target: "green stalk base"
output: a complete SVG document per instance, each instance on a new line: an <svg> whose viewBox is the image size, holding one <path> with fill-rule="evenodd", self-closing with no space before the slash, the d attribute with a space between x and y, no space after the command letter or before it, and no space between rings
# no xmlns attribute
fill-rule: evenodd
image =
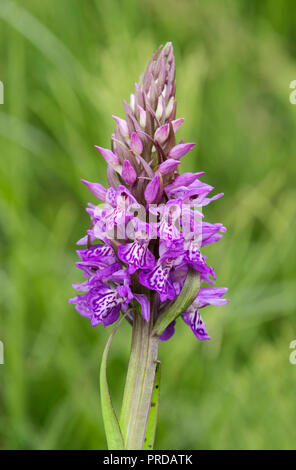
<svg viewBox="0 0 296 470"><path fill-rule="evenodd" d="M157 336L152 335L152 322L146 322L138 312L134 316L131 350L121 413L120 422L123 437L125 445L125 449L134 450L142 450L144 446L144 442L149 414L157 364L158 348L158 344L159 340Z"/></svg>

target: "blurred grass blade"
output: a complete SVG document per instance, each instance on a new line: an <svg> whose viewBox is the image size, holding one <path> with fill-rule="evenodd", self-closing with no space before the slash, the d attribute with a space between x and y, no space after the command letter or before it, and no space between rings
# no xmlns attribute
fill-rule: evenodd
<svg viewBox="0 0 296 470"><path fill-rule="evenodd" d="M159 399L160 384L161 372L161 363L157 362L155 374L155 378L152 396L151 402L151 406L147 426L146 433L143 450L152 450L154 446L157 422L158 413Z"/></svg>
<svg viewBox="0 0 296 470"><path fill-rule="evenodd" d="M88 73L77 59L67 47L64 42L57 37L46 25L39 21L37 17L21 6L17 2L10 0L1 0L0 18L4 20L30 41L31 43L43 53L45 57L49 58L67 78L69 82L74 84L81 94L82 90L81 83L77 80L77 76L86 80L90 78Z"/></svg>
<svg viewBox="0 0 296 470"><path fill-rule="evenodd" d="M190 306L197 295L200 287L200 276L198 272L194 270L190 267L183 287L179 295L176 300L164 313L160 315L156 322L154 327L153 334L160 336L171 322L173 321L180 315Z"/></svg>
<svg viewBox="0 0 296 470"><path fill-rule="evenodd" d="M108 356L113 339L117 330L121 323L124 318L124 315L114 328L108 340L105 348L103 353L100 371L100 382L101 402L103 418L107 442L109 450L120 450L124 449L124 443L118 419L114 408L112 402L111 396L109 390L107 378L107 362Z"/></svg>

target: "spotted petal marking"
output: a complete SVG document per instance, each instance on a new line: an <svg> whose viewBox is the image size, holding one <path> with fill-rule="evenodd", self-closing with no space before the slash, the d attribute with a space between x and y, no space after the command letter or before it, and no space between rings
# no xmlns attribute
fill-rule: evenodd
<svg viewBox="0 0 296 470"><path fill-rule="evenodd" d="M111 289L106 292L102 295L100 291L99 291L97 295L93 292L96 289L92 289L90 292L91 297L92 295L91 301L91 305L93 312L95 312L99 317L107 311L117 306L120 301L120 299L118 299L117 293Z"/></svg>
<svg viewBox="0 0 296 470"><path fill-rule="evenodd" d="M159 229L159 233L160 239L170 242L180 239L180 233L174 223L169 221L163 220L160 224Z"/></svg>
<svg viewBox="0 0 296 470"><path fill-rule="evenodd" d="M118 318L120 310L120 305L123 300L119 297L117 292L111 289L107 288L102 289L92 288L88 294L89 298L89 304L92 310L93 314L91 321L92 326L96 326L98 323L102 322L104 326L113 323Z"/></svg>
<svg viewBox="0 0 296 470"><path fill-rule="evenodd" d="M206 330L205 326L206 326L201 317L197 307L196 307L192 306L188 308L186 312L182 315L183 320L190 326L195 336L200 340L206 340L211 339Z"/></svg>
<svg viewBox="0 0 296 470"><path fill-rule="evenodd" d="M159 260L157 264L153 270L144 274L145 273L141 272L139 278L141 283L149 288L157 291L160 295L161 302L168 298L173 299L175 295L175 291L173 286L169 279L169 275L173 265L173 259L167 259L164 261Z"/></svg>
<svg viewBox="0 0 296 470"><path fill-rule="evenodd" d="M203 263L203 257L199 249L200 248L200 244L193 241L192 240L189 244L188 257L190 261L195 262Z"/></svg>
<svg viewBox="0 0 296 470"><path fill-rule="evenodd" d="M148 269L154 266L155 262L154 256L148 248L149 241L147 242L139 241L135 241L125 245L120 246L118 250L118 255L121 260L125 262L129 265L129 271L131 274L138 269Z"/></svg>
<svg viewBox="0 0 296 470"><path fill-rule="evenodd" d="M98 258L111 256L115 258L115 254L113 248L107 245L103 244L101 245L94 245L88 248L89 249L84 249L78 250L78 255L83 259L81 260Z"/></svg>

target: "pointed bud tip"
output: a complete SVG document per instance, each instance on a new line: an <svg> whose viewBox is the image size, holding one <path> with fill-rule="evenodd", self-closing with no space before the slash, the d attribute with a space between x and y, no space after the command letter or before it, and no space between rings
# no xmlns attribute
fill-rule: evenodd
<svg viewBox="0 0 296 470"><path fill-rule="evenodd" d="M173 54L173 45L171 41L169 41L164 45L163 49L163 53L168 55L171 51Z"/></svg>
<svg viewBox="0 0 296 470"><path fill-rule="evenodd" d="M93 183L83 179L81 179L81 181L92 193L94 195L100 200L104 202L105 200L107 191L105 187L98 183Z"/></svg>
<svg viewBox="0 0 296 470"><path fill-rule="evenodd" d="M118 157L115 153L108 149L103 148L99 146L95 145L94 147L99 151L105 160L107 164L112 165L110 166L114 167L118 166L120 162Z"/></svg>

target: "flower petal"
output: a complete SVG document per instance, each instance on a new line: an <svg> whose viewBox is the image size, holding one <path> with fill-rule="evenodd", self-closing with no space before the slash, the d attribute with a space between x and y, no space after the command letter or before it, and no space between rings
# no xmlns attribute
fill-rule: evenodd
<svg viewBox="0 0 296 470"><path fill-rule="evenodd" d="M206 326L201 317L198 311L198 309L190 308L183 314L182 313L182 317L186 324L188 324L191 328L195 336L200 340L208 340L212 338L208 335L208 334L205 327Z"/></svg>
<svg viewBox="0 0 296 470"><path fill-rule="evenodd" d="M173 120L172 123L173 129L175 134L177 132L183 123L185 119L183 118L178 118L180 119Z"/></svg>
<svg viewBox="0 0 296 470"><path fill-rule="evenodd" d="M162 341L166 341L169 339L174 335L175 331L175 327L176 321L174 320L175 321L171 322L160 336L159 339Z"/></svg>
<svg viewBox="0 0 296 470"><path fill-rule="evenodd" d="M134 272L138 269L148 269L152 268L155 264L155 258L148 248L148 243L143 243L136 241L134 242L118 246L118 256L120 260L128 264L129 268L129 272L132 274Z"/></svg>
<svg viewBox="0 0 296 470"><path fill-rule="evenodd" d="M131 136L130 143L130 149L138 155L141 155L143 150L143 146L142 142L140 138L136 132L133 132Z"/></svg>
<svg viewBox="0 0 296 470"><path fill-rule="evenodd" d="M98 183L93 183L83 179L81 179L81 180L94 195L100 200L104 202L105 202L106 198L106 195L107 191L105 187Z"/></svg>
<svg viewBox="0 0 296 470"><path fill-rule="evenodd" d="M158 169L159 172L163 175L165 175L172 172L181 162L177 160L173 159L170 158L161 163Z"/></svg>
<svg viewBox="0 0 296 470"><path fill-rule="evenodd" d="M175 159L179 159L180 158L190 151L196 144L194 143L187 143L185 144L179 144L173 147L169 152L168 156Z"/></svg>
<svg viewBox="0 0 296 470"><path fill-rule="evenodd" d="M165 124L165 125L158 127L154 135L154 140L161 144L163 144L167 139L169 135L169 124Z"/></svg>
<svg viewBox="0 0 296 470"><path fill-rule="evenodd" d="M94 147L98 150L100 150L99 151L105 160L107 164L111 165L113 168L119 166L120 162L119 163L119 159L115 153L108 149L107 149L97 146Z"/></svg>
<svg viewBox="0 0 296 470"><path fill-rule="evenodd" d="M133 186L135 182L137 179L137 174L135 170L129 160L124 160L122 170L122 177L127 184L131 186Z"/></svg>
<svg viewBox="0 0 296 470"><path fill-rule="evenodd" d="M112 115L112 117L116 122L118 126L120 132L122 136L126 139L129 137L129 131L128 126L126 121L116 116Z"/></svg>
<svg viewBox="0 0 296 470"><path fill-rule="evenodd" d="M134 294L134 298L138 301L141 306L141 313L145 321L146 320L148 322L150 318L150 304L146 295L144 294Z"/></svg>
<svg viewBox="0 0 296 470"><path fill-rule="evenodd" d="M157 174L156 173L152 180L148 183L147 187L146 187L144 195L145 195L145 198L148 204L153 203L155 200L158 194L160 187L159 175Z"/></svg>

